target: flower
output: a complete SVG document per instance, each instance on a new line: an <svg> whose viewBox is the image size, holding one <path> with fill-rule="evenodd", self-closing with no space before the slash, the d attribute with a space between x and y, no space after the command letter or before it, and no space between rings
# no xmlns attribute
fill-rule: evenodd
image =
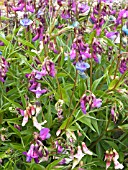
<svg viewBox="0 0 128 170"><path fill-rule="evenodd" d="M25 8L25 3L24 2L20 3L20 6L15 7L13 5L12 10L15 11L23 11L24 6Z"/></svg>
<svg viewBox="0 0 128 170"><path fill-rule="evenodd" d="M88 68L90 68L90 65L89 64L84 62L85 61L80 61L76 63L76 69L82 72L83 72Z"/></svg>
<svg viewBox="0 0 128 170"><path fill-rule="evenodd" d="M26 27L32 24L33 22L33 21L27 18L23 18L25 19L20 20L20 24L25 27Z"/></svg>
<svg viewBox="0 0 128 170"><path fill-rule="evenodd" d="M39 136L39 137L41 140L45 140L49 138L50 138L51 134L48 132L51 131L47 128L42 128L44 129L41 129Z"/></svg>
<svg viewBox="0 0 128 170"><path fill-rule="evenodd" d="M82 142L82 148L84 153L90 155L94 154L89 150L84 142Z"/></svg>
<svg viewBox="0 0 128 170"><path fill-rule="evenodd" d="M47 90L45 89L42 90L41 88L41 84L39 82L36 88L37 89L34 89L30 90L36 94L36 98L40 98L41 95L47 92Z"/></svg>
<svg viewBox="0 0 128 170"><path fill-rule="evenodd" d="M106 32L106 37L112 40L115 40L116 36L117 38L118 32Z"/></svg>
<svg viewBox="0 0 128 170"><path fill-rule="evenodd" d="M126 59L127 58L123 58L123 60L122 58L119 66L119 70L121 74L124 74L125 72L128 68L127 64L128 62L128 58Z"/></svg>
<svg viewBox="0 0 128 170"><path fill-rule="evenodd" d="M86 105L85 107L86 103L86 95L84 94L80 100L80 107L83 113L86 114Z"/></svg>
<svg viewBox="0 0 128 170"><path fill-rule="evenodd" d="M125 24L122 28L122 30L127 36L128 34L128 22L126 26Z"/></svg>
<svg viewBox="0 0 128 170"><path fill-rule="evenodd" d="M5 82L6 73L7 73L9 65L5 58L2 56L0 56L0 80L1 82Z"/></svg>
<svg viewBox="0 0 128 170"><path fill-rule="evenodd" d="M102 103L102 101L103 100L99 99L94 98L93 101L92 106L91 104L92 108L96 108L94 107L98 108L101 107Z"/></svg>
<svg viewBox="0 0 128 170"><path fill-rule="evenodd" d="M34 158L35 162L38 163L39 162L38 158L39 156L37 152L34 144L31 144L30 148L28 152L23 152L24 155L26 155L26 160L27 162L31 162L32 158Z"/></svg>

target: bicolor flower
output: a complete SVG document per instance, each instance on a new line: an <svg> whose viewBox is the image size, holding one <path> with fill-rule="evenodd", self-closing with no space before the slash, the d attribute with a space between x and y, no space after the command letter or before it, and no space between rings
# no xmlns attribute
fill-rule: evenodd
<svg viewBox="0 0 128 170"><path fill-rule="evenodd" d="M1 82L5 82L6 73L7 73L9 66L8 62L6 60L3 56L0 56L0 80Z"/></svg>
<svg viewBox="0 0 128 170"><path fill-rule="evenodd" d="M99 99L94 98L92 102L91 108L92 107L93 108L97 108L101 107L102 103L102 101L103 100Z"/></svg>
<svg viewBox="0 0 128 170"><path fill-rule="evenodd" d="M116 36L117 38L118 32L106 32L106 37L112 40L115 40Z"/></svg>
<svg viewBox="0 0 128 170"><path fill-rule="evenodd" d="M93 153L89 150L84 142L82 142L82 148L84 153L88 155L92 155Z"/></svg>
<svg viewBox="0 0 128 170"><path fill-rule="evenodd" d="M31 162L32 158L34 158L35 162L38 163L39 162L38 158L39 156L37 152L34 144L31 144L30 148L28 152L23 152L24 155L26 155L26 160L27 162Z"/></svg>

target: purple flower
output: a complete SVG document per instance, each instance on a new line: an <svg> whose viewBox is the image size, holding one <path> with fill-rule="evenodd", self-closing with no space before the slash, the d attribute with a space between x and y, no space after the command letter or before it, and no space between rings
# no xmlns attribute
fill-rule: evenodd
<svg viewBox="0 0 128 170"><path fill-rule="evenodd" d="M32 158L34 158L35 162L38 163L39 161L38 157L39 157L38 151L35 146L34 144L31 144L30 148L28 152L23 152L24 155L26 155L26 160L27 162L31 162Z"/></svg>
<svg viewBox="0 0 128 170"><path fill-rule="evenodd" d="M69 10L64 10L61 15L62 18L66 20L70 18L70 15Z"/></svg>
<svg viewBox="0 0 128 170"><path fill-rule="evenodd" d="M35 91L35 89L30 90L36 94L36 98L38 98L43 94L47 92L47 90L45 89L42 90L41 88L41 84L39 82L37 86Z"/></svg>
<svg viewBox="0 0 128 170"><path fill-rule="evenodd" d="M80 13L84 13L90 10L90 7L87 5L82 3L78 3L78 8L80 12Z"/></svg>
<svg viewBox="0 0 128 170"><path fill-rule="evenodd" d="M45 140L49 138L50 138L51 134L49 132L51 131L47 128L42 128L44 129L41 129L39 136L39 137L41 140Z"/></svg>
<svg viewBox="0 0 128 170"><path fill-rule="evenodd" d="M103 100L99 99L94 98L93 101L92 106L91 104L92 108L96 108L94 107L98 108L101 107L102 103L102 101Z"/></svg>
<svg viewBox="0 0 128 170"><path fill-rule="evenodd" d="M128 58L126 59L122 59L120 63L119 70L121 74L124 74L125 72L128 68L127 64L128 62Z"/></svg>
<svg viewBox="0 0 128 170"><path fill-rule="evenodd" d="M70 59L73 60L76 58L76 50L72 48L70 52Z"/></svg>
<svg viewBox="0 0 128 170"><path fill-rule="evenodd" d="M118 32L107 32L106 35L106 37L112 40L115 40L116 36L117 38Z"/></svg>
<svg viewBox="0 0 128 170"><path fill-rule="evenodd" d="M27 18L23 18L25 19L20 20L20 24L25 27L26 27L32 24L33 22L33 21Z"/></svg>
<svg viewBox="0 0 128 170"><path fill-rule="evenodd" d="M76 63L76 69L82 72L83 72L88 68L90 68L90 65L89 64L84 62L85 61L80 61Z"/></svg>
<svg viewBox="0 0 128 170"><path fill-rule="evenodd" d="M23 11L24 6L25 8L25 3L20 3L20 6L16 7L13 6L12 9L14 11Z"/></svg>
<svg viewBox="0 0 128 170"><path fill-rule="evenodd" d="M34 5L30 3L32 2L27 2L26 9L26 10L32 12L30 13L34 13L35 9L34 10Z"/></svg>
<svg viewBox="0 0 128 170"><path fill-rule="evenodd" d="M41 26L37 29L37 32L35 36L36 37L33 37L32 41L34 42L35 41L39 39L40 39L40 42L43 38L43 34L44 30L43 26L39 25Z"/></svg>
<svg viewBox="0 0 128 170"><path fill-rule="evenodd" d="M80 100L80 107L83 113L86 114L86 95L84 94Z"/></svg>

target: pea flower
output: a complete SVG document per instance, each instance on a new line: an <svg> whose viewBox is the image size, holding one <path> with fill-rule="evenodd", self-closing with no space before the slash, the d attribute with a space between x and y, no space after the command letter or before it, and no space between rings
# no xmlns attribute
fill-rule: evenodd
<svg viewBox="0 0 128 170"><path fill-rule="evenodd" d="M83 95L80 100L80 107L83 113L86 114L86 105L89 105L91 109L93 108L97 108L101 107L102 103L102 100L101 99L97 99L94 94L93 94L89 91L90 94L89 95L83 94Z"/></svg>
<svg viewBox="0 0 128 170"><path fill-rule="evenodd" d="M84 142L82 142L82 148L84 153L88 155L92 155L93 153L89 150Z"/></svg>
<svg viewBox="0 0 128 170"><path fill-rule="evenodd" d="M44 140L48 139L49 137L50 139L51 134L49 132L51 131L47 128L43 128L43 130L42 128L39 134L39 139Z"/></svg>
<svg viewBox="0 0 128 170"><path fill-rule="evenodd" d="M7 61L6 60L3 56L0 56L0 80L1 82L5 82L6 72L7 74L8 68L9 66Z"/></svg>
<svg viewBox="0 0 128 170"><path fill-rule="evenodd" d="M88 68L90 68L90 65L89 64L82 61L78 61L76 64L76 69L82 72L83 72Z"/></svg>
<svg viewBox="0 0 128 170"><path fill-rule="evenodd" d="M109 150L111 151L107 150L105 156L106 166L106 170L110 167L112 160L114 164L114 168L117 169L123 169L124 167L120 162L119 164L118 158L119 160L119 155L117 151L114 149L113 150Z"/></svg>
<svg viewBox="0 0 128 170"><path fill-rule="evenodd" d="M128 58L126 59L127 58L123 58L123 60L122 58L119 66L119 70L121 74L124 74L125 72L128 68L127 64L128 62Z"/></svg>
<svg viewBox="0 0 128 170"><path fill-rule="evenodd" d="M102 101L103 100L94 98L92 102L92 103L91 107L94 108L96 107L97 108L101 107L102 103Z"/></svg>
<svg viewBox="0 0 128 170"><path fill-rule="evenodd" d="M40 98L41 95L47 92L47 90L45 89L41 89L41 84L39 82L38 85L37 84L36 89L34 89L30 90L36 94L36 98Z"/></svg>
<svg viewBox="0 0 128 170"><path fill-rule="evenodd" d="M31 19L27 18L26 14L25 14L24 18L20 20L20 24L25 27L26 27L32 24L33 22Z"/></svg>

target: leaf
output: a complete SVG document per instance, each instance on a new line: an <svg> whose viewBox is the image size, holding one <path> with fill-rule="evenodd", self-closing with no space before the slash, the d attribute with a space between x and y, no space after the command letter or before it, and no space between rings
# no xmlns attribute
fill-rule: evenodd
<svg viewBox="0 0 128 170"><path fill-rule="evenodd" d="M75 121L73 123L77 122L78 121L79 121L87 125L88 126L95 132L95 130L92 125L91 123L91 119L86 116L88 115L86 115L81 112L79 113L79 117L77 117Z"/></svg>
<svg viewBox="0 0 128 170"><path fill-rule="evenodd" d="M19 104L20 103L14 102L14 101L9 99L4 96L5 99L7 100L16 107L22 109L24 108Z"/></svg>
<svg viewBox="0 0 128 170"><path fill-rule="evenodd" d="M1 41L7 46L9 43L9 41L8 41L2 37L0 35L0 41Z"/></svg>
<svg viewBox="0 0 128 170"><path fill-rule="evenodd" d="M121 128L119 129L126 130L128 133L128 124L125 124L117 127Z"/></svg>
<svg viewBox="0 0 128 170"><path fill-rule="evenodd" d="M35 49L34 45L27 41L23 39L19 38L18 37L18 41L22 43L24 45L32 48Z"/></svg>
<svg viewBox="0 0 128 170"><path fill-rule="evenodd" d="M60 162L63 158L59 158L61 159L56 160L49 164L46 168L46 170L50 170Z"/></svg>
<svg viewBox="0 0 128 170"><path fill-rule="evenodd" d="M105 142L109 144L109 146L111 146L113 148L117 151L119 151L119 147L116 145L117 144L112 141L103 140L105 141Z"/></svg>
<svg viewBox="0 0 128 170"><path fill-rule="evenodd" d="M102 77L101 77L93 82L92 87L92 92L95 92L96 89L99 84L104 77L103 75Z"/></svg>
<svg viewBox="0 0 128 170"><path fill-rule="evenodd" d="M112 83L111 81L108 88L108 90L112 90L114 88L118 81L118 79L114 79L113 81L112 79Z"/></svg>
<svg viewBox="0 0 128 170"><path fill-rule="evenodd" d="M8 122L9 127L15 132L16 135L17 133L17 137L18 135L21 139L21 135L18 129L14 128L14 126L13 126L9 123Z"/></svg>

